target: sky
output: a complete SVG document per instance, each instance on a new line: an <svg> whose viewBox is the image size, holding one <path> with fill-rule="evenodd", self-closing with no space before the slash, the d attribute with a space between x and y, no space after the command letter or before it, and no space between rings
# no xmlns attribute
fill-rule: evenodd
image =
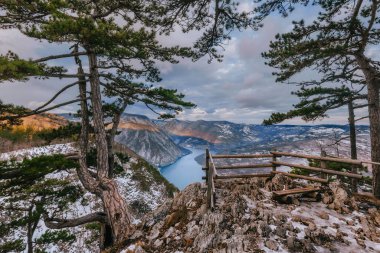
<svg viewBox="0 0 380 253"><path fill-rule="evenodd" d="M289 32L292 28L291 21L303 19L307 22L313 20L317 13L316 9L307 9L301 8L288 18L272 15L265 20L264 25L259 31L247 30L241 32L236 31L231 34L232 39L228 42L222 51L225 59L221 63L214 61L209 64L207 56L195 62L188 60L180 60L179 64L157 63L161 72L162 82L155 85L173 88L186 95L185 99L196 104L197 108L185 110L177 116L182 120L225 120L239 123L260 124L274 112L285 112L291 109L293 104L297 103L298 99L289 93L297 88L293 84L275 83L275 77L271 74L276 70L264 64L265 60L261 57L261 53L268 50L269 43L277 33ZM69 82L57 79L40 80L32 79L27 82L21 83L0 83L0 99L7 103L12 103L26 106L33 109L37 107L54 95L59 89ZM0 53L4 55L9 49L24 58L37 58L65 52L65 47L55 45L27 38L15 30L0 30ZM176 32L167 37L161 37L160 41L165 45L178 45L189 46L200 34L196 32L185 34L181 32ZM330 117L308 124L347 124L347 111L345 107L329 112ZM138 104L127 108L126 112L146 115L152 118L157 117L144 106ZM56 103L75 98L77 92L76 88L70 88ZM50 62L54 64L61 64L70 70L76 70L73 62L67 60ZM57 113L68 112L75 112L78 108L75 104L53 111ZM284 124L306 124L299 118L285 121ZM366 116L366 108L356 110L357 117ZM252 9L252 5L247 1L239 7L246 10ZM310 72L299 74L299 78L308 77L315 74ZM360 124L368 124L364 119Z"/></svg>

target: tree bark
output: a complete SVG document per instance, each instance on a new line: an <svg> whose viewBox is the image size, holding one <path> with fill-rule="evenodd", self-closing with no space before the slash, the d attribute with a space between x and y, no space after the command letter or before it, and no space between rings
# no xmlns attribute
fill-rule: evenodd
<svg viewBox="0 0 380 253"><path fill-rule="evenodd" d="M370 64L369 60L363 55L360 55L356 57L359 66L363 72L366 80L367 88L369 120L370 124L371 153L371 160L374 162L380 162L380 99L379 94L380 82L377 76L378 74L376 70ZM380 198L380 165L372 165L373 181L372 185L373 187L373 193L376 198Z"/></svg>
<svg viewBox="0 0 380 253"><path fill-rule="evenodd" d="M95 139L97 148L97 170L98 178L101 188L101 192L100 196L104 205L108 220L112 230L113 238L116 243L123 241L129 232L131 227L131 219L127 204L123 197L119 193L116 182L108 177L109 169L108 162L108 149L106 132L104 126L99 75L97 65L97 56L90 50L88 50L89 54L88 54L90 73L91 99L93 112L93 123L95 135Z"/></svg>
<svg viewBox="0 0 380 253"><path fill-rule="evenodd" d="M357 151L356 132L355 117L353 104L353 100L350 100L348 103L349 119L348 117L349 122L350 140L351 159L357 159ZM352 181L352 187L354 192L357 192L357 180L353 178ZM352 171L353 173L357 173L357 168L354 164L352 167Z"/></svg>
<svg viewBox="0 0 380 253"><path fill-rule="evenodd" d="M27 252L29 253L33 253L33 232L34 232L32 228L33 228L33 221L29 220L27 226ZM33 213L33 205L29 207L28 212L28 218L32 217Z"/></svg>
<svg viewBox="0 0 380 253"><path fill-rule="evenodd" d="M75 227L81 225L93 222L96 222L107 223L107 218L105 214L101 212L95 212L97 213L93 213L77 218L71 219L67 219L49 218L46 213L45 215L44 213L44 222L46 226L47 227L51 229L59 229L71 227Z"/></svg>
<svg viewBox="0 0 380 253"><path fill-rule="evenodd" d="M81 104L81 130L79 142L79 166L77 170L77 174L81 182L85 189L92 193L99 195L98 188L98 184L94 178L91 174L88 169L87 162L87 157L89 137L89 127L90 125L89 120L89 116L87 100L82 100L80 106ZM84 73L81 61L77 55L75 58L75 60L78 65L78 74L80 77L78 78L79 84L79 93L81 98L85 98L87 90L85 76L84 78Z"/></svg>
<svg viewBox="0 0 380 253"><path fill-rule="evenodd" d="M33 240L33 236L38 224L40 220L41 215L39 212L35 218L31 220L31 219L33 216L33 210L35 206L32 204L28 209L28 218L29 220L27 224L27 252L29 253L33 253L34 251Z"/></svg>
<svg viewBox="0 0 380 253"><path fill-rule="evenodd" d="M118 111L115 114L112 120L112 127L109 132L107 136L108 153L109 165L109 172L108 174L109 178L113 178L114 158L113 145L114 139L117 133L118 125L119 125L122 113L124 112L128 104L126 100L120 107Z"/></svg>

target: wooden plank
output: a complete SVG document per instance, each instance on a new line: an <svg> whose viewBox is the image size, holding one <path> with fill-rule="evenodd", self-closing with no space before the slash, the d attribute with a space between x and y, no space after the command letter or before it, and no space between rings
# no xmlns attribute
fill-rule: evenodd
<svg viewBox="0 0 380 253"><path fill-rule="evenodd" d="M221 154L219 155L213 155L214 160L215 159L226 158L270 158L274 155L270 154L249 154L243 155L245 154L229 155L225 154Z"/></svg>
<svg viewBox="0 0 380 253"><path fill-rule="evenodd" d="M372 193L366 193L362 192L364 193L355 193L353 194L356 200L370 203L379 207L380 207L380 199L376 198Z"/></svg>
<svg viewBox="0 0 380 253"><path fill-rule="evenodd" d="M225 179L240 178L244 178L261 177L271 177L273 176L272 173L256 173L254 174L242 174L224 175L218 175L214 178L219 179Z"/></svg>
<svg viewBox="0 0 380 253"><path fill-rule="evenodd" d="M326 179L324 179L313 177L301 175L289 173L277 171L272 171L272 173L276 174L280 174L290 177L294 178L298 178L307 180L312 181L323 183L328 183L328 180Z"/></svg>
<svg viewBox="0 0 380 253"><path fill-rule="evenodd" d="M284 196L289 195L305 193L320 191L320 188L318 187L307 187L305 188L298 188L286 190L278 191L274 191L273 194L276 197Z"/></svg>
<svg viewBox="0 0 380 253"><path fill-rule="evenodd" d="M326 169L322 169L322 168L306 166L301 164L295 164L278 161L274 162L273 163L277 165L281 165L291 167L299 168L309 170L311 171L322 172L329 174L344 176L352 178L355 178L360 179L364 177L361 175L348 172L344 172Z"/></svg>
<svg viewBox="0 0 380 253"><path fill-rule="evenodd" d="M339 158L325 157L310 155L300 154L283 152L279 152L275 151L276 152L270 152L274 155L281 156L286 156L302 158L311 159L321 160L335 162L347 163L348 164L362 165L362 162L358 160L349 159L345 158Z"/></svg>
<svg viewBox="0 0 380 253"><path fill-rule="evenodd" d="M369 164L376 165L380 165L380 162L364 161L361 161L361 163Z"/></svg>
<svg viewBox="0 0 380 253"><path fill-rule="evenodd" d="M246 169L253 168L263 168L272 167L272 164L270 163L265 163L263 164L256 164L240 165L236 165L224 166L220 166L216 167L217 170L222 169L237 169L248 168Z"/></svg>

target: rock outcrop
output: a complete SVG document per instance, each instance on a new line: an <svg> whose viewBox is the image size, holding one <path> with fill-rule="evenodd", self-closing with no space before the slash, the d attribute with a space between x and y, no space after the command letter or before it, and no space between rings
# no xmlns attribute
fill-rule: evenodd
<svg viewBox="0 0 380 253"><path fill-rule="evenodd" d="M271 181L260 179L250 179L223 181L217 181L216 208L213 212L207 209L205 194L207 189L200 183L192 184L169 201L145 218L133 235L129 244L123 252L210 252L217 253L272 252L380 252L380 213L378 209L361 210L357 205L352 205L352 200L344 189L336 184L331 185L331 199L329 203L317 202L302 202L286 205L280 204L272 199L270 190L282 188L287 179L277 176Z"/></svg>

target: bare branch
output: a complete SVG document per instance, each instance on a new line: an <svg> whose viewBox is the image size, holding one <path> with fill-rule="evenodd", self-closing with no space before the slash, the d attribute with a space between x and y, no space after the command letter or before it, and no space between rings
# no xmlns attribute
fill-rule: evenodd
<svg viewBox="0 0 380 253"><path fill-rule="evenodd" d="M25 117L29 116L43 113L60 107L78 102L82 101L82 99L77 99L73 100L58 104L54 106L46 108L42 110L36 111L37 110L33 110L27 113L18 115L5 115L0 117L0 121L14 119ZM86 98L86 100L88 99L90 98Z"/></svg>
<svg viewBox="0 0 380 253"><path fill-rule="evenodd" d="M32 61L36 63L37 63L46 61L56 59L72 57L84 55L88 54L85 52L75 52L73 53L57 55L50 56L34 60Z"/></svg>
<svg viewBox="0 0 380 253"><path fill-rule="evenodd" d="M44 214L44 222L47 227L51 229L59 229L71 227L75 227L81 225L93 222L107 223L107 217L105 213L101 212L97 212L91 214L85 215L81 217L73 219L65 219L53 218L49 218L47 214Z"/></svg>
<svg viewBox="0 0 380 253"><path fill-rule="evenodd" d="M78 82L75 82L71 84L67 85L64 87L59 91L48 101L46 103L35 109L33 110L36 111L37 111L45 107L55 100L58 96L66 90L80 83L80 81L76 81Z"/></svg>
<svg viewBox="0 0 380 253"><path fill-rule="evenodd" d="M364 107L368 107L369 104L364 104L360 105L357 105L352 108L356 109L363 108Z"/></svg>
<svg viewBox="0 0 380 253"><path fill-rule="evenodd" d="M369 116L366 116L362 117L355 119L355 121L359 121L364 119L369 118Z"/></svg>

